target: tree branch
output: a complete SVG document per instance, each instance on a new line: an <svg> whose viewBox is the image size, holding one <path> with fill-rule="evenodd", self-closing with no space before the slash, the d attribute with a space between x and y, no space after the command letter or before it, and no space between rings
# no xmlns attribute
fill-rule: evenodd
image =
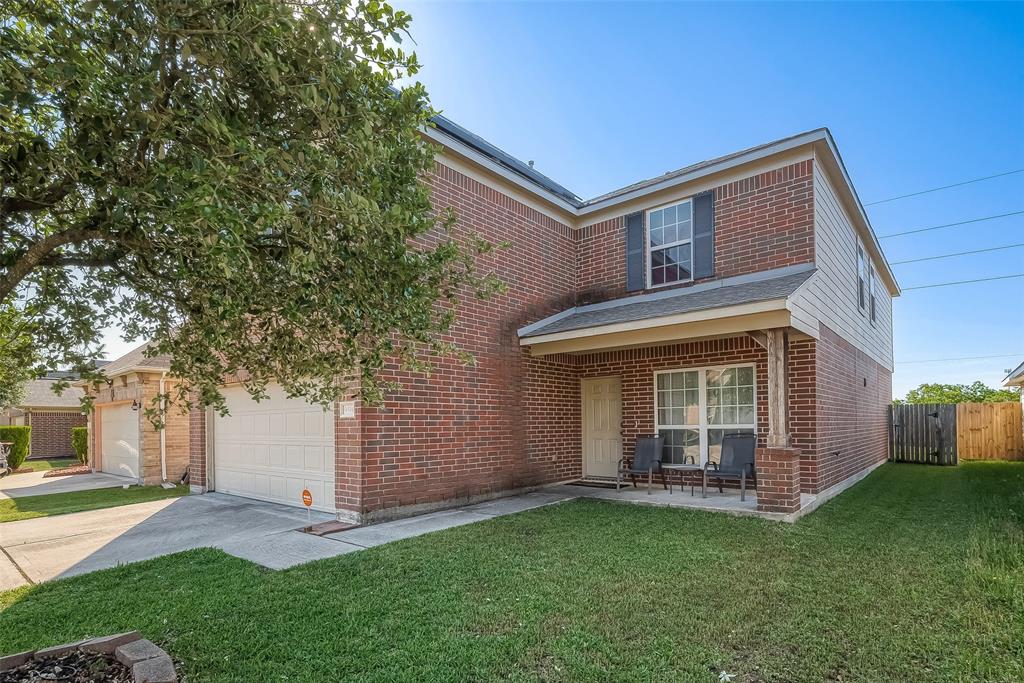
<svg viewBox="0 0 1024 683"><path fill-rule="evenodd" d="M88 241L101 239L105 236L100 230L93 228L81 227L50 235L33 243L0 277L0 302L7 300L19 283L45 260L52 255L55 250L62 246L70 244L78 244Z"/></svg>
<svg viewBox="0 0 1024 683"><path fill-rule="evenodd" d="M12 196L0 198L0 216L6 216L22 212L31 212L49 208L56 204L69 194L73 186L70 182L63 182L50 187L40 197L20 197Z"/></svg>

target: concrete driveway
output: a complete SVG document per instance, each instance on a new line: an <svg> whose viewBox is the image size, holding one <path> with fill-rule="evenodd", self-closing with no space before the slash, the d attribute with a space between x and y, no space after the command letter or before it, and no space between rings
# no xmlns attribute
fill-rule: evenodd
<svg viewBox="0 0 1024 683"><path fill-rule="evenodd" d="M360 550L361 546L314 536L296 530L308 524L306 511L295 508L219 494L206 494L0 524L0 590L93 571L200 547L214 547L274 569ZM313 512L313 524L334 519L331 515Z"/></svg>
<svg viewBox="0 0 1024 683"><path fill-rule="evenodd" d="M285 568L462 525L471 524L576 498L577 491L542 490L349 530L320 537L297 531L308 524L306 511L296 508L214 493L0 524L0 590L76 575L200 547L213 547L272 569ZM313 512L311 519L314 524L334 520L334 515Z"/></svg>
<svg viewBox="0 0 1024 683"><path fill-rule="evenodd" d="M0 478L0 500L19 497L117 487L127 484L137 484L136 479L105 473L98 473L60 476L44 478L45 471L10 475Z"/></svg>

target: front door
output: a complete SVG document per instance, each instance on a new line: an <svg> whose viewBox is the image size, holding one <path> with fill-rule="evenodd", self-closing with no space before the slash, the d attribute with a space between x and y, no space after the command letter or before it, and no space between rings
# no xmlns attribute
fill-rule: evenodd
<svg viewBox="0 0 1024 683"><path fill-rule="evenodd" d="M617 377L584 379L582 383L583 411L583 472L585 477L597 477L612 478L616 476L617 464L622 455L621 422L621 380Z"/></svg>

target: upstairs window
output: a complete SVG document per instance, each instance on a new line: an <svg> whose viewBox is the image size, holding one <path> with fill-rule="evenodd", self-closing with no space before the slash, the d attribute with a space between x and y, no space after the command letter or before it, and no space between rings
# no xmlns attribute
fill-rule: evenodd
<svg viewBox="0 0 1024 683"><path fill-rule="evenodd" d="M869 311L869 319L873 325L876 321L876 275L873 267L869 266L868 269L868 289Z"/></svg>
<svg viewBox="0 0 1024 683"><path fill-rule="evenodd" d="M857 290L858 306L863 314L867 306L867 265L864 251L862 246L858 242L857 249Z"/></svg>
<svg viewBox="0 0 1024 683"><path fill-rule="evenodd" d="M648 211L648 259L649 287L656 287L678 282L692 281L693 245L693 228L692 205L690 199L670 206Z"/></svg>

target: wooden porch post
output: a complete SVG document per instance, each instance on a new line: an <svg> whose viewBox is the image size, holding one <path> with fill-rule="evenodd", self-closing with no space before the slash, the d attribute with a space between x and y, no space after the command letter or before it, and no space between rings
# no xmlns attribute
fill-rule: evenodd
<svg viewBox="0 0 1024 683"><path fill-rule="evenodd" d="M782 327L764 331L767 344L767 358L768 423L767 447L772 448L788 448L790 444L790 436L788 426L788 334Z"/></svg>

